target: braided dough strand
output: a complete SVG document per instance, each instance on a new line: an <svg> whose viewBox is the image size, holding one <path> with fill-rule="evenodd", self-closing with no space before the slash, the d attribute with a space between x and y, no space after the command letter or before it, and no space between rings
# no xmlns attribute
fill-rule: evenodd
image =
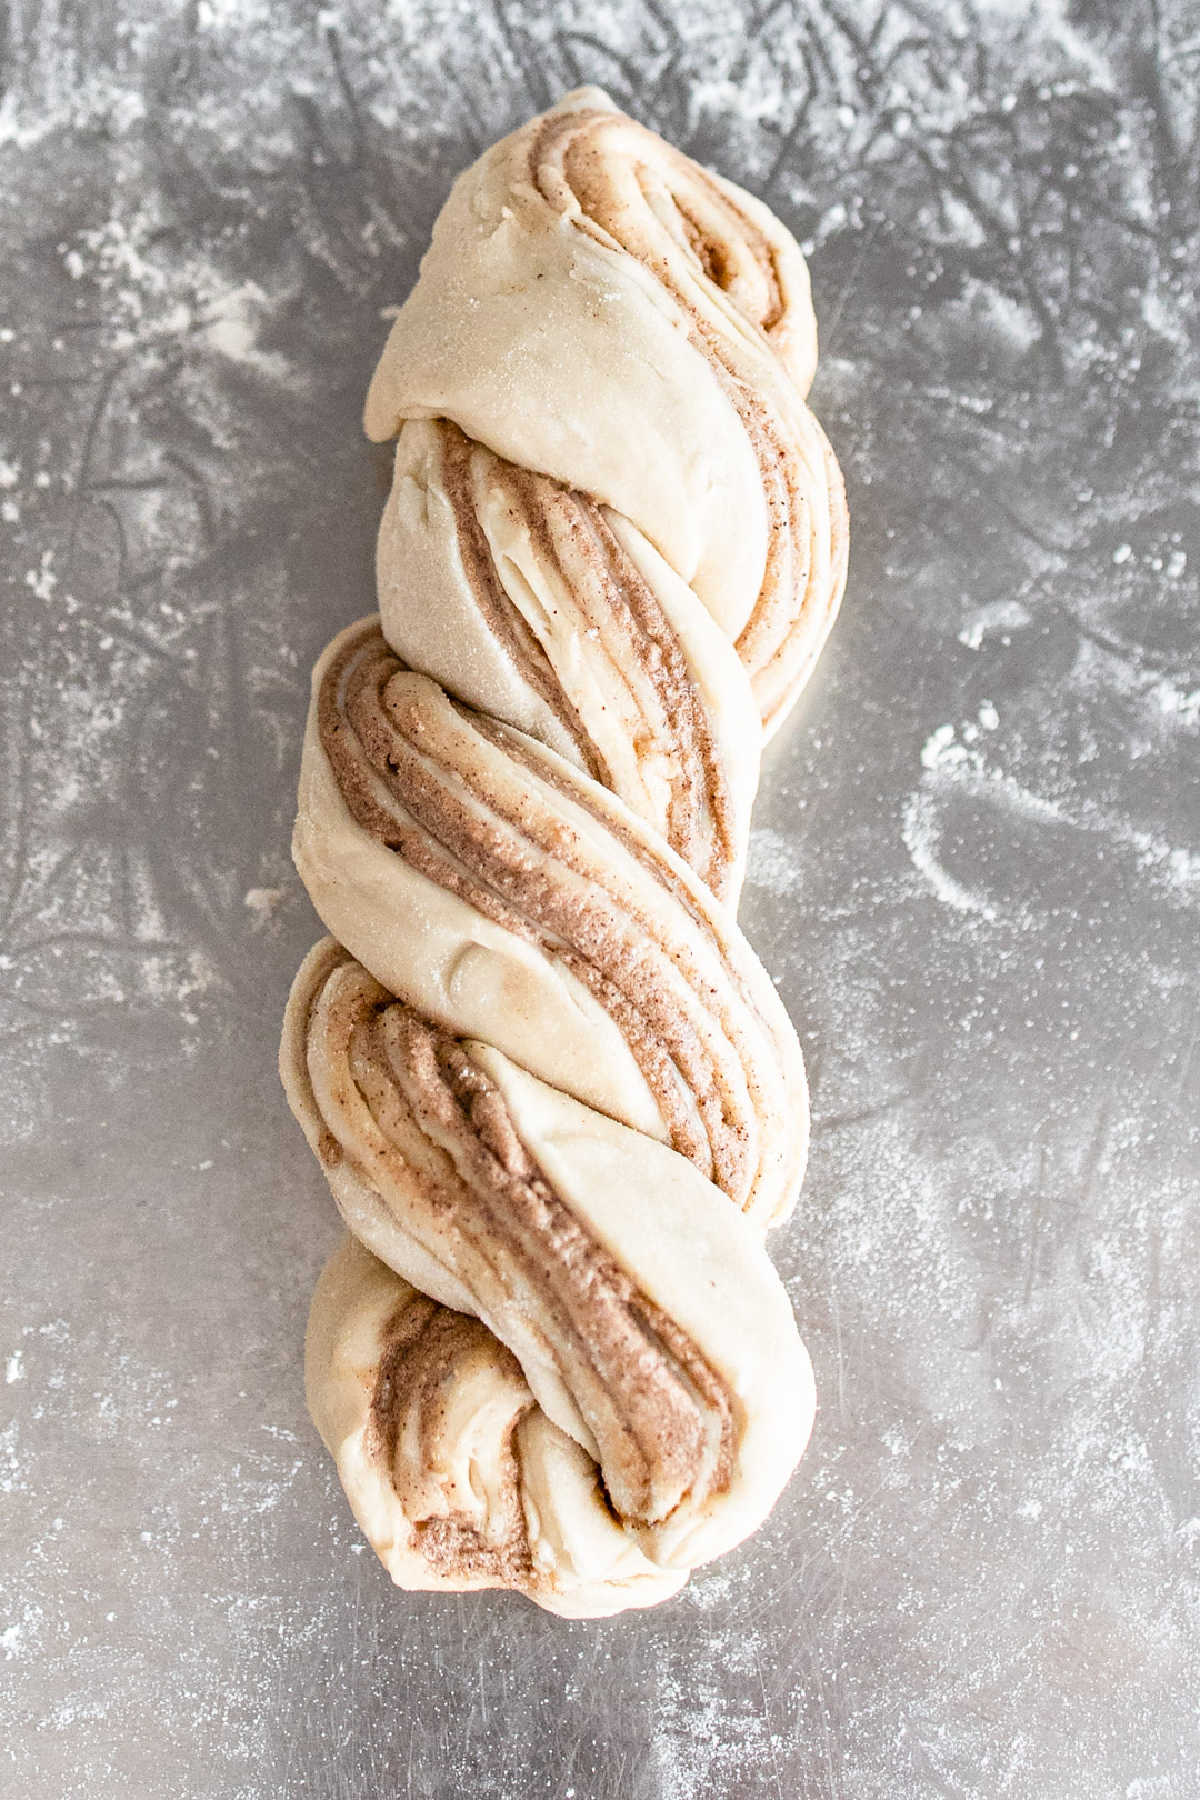
<svg viewBox="0 0 1200 1800"><path fill-rule="evenodd" d="M797 247L767 210L583 89L493 148L456 183L372 382L365 419L372 437L396 437L395 471L377 549L380 613L339 634L315 668L293 854L329 937L304 962L290 997L280 1058L284 1085L351 1234L324 1272L313 1301L306 1360L309 1403L361 1525L398 1584L411 1588L515 1587L552 1611L585 1617L655 1603L762 1522L802 1453L815 1411L811 1369L761 1234L795 1204L808 1146L808 1097L796 1033L735 920L761 747L810 670L835 614L845 574L846 508L836 462L804 399L817 357L807 273Z"/></svg>

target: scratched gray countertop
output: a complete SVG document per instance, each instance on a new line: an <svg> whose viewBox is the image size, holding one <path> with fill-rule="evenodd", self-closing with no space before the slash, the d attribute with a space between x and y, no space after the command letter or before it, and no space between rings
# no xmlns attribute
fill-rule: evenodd
<svg viewBox="0 0 1200 1800"><path fill-rule="evenodd" d="M441 1797L1195 1800L1198 1731L1197 1008L1198 220L1198 18L1188 0L933 5L933 0L464 5L141 0L80 8L26 0L8 10L0 110L0 501L5 526L0 797L4 1249L0 1328L0 1792L27 1800L145 1796ZM809 251L824 340L815 401L846 468L854 522L849 596L819 673L765 765L743 920L802 1030L814 1089L815 1151L799 1214L772 1242L814 1359L822 1403L812 1449L765 1530L658 1612L566 1625L509 1596L401 1596L363 1547L303 1407L299 1349L312 1281L338 1230L324 1185L276 1089L275 1038L290 975L318 930L286 853L309 663L336 628L371 608L371 547L383 472L357 426L367 376L454 173L494 137L584 78L772 203Z"/></svg>

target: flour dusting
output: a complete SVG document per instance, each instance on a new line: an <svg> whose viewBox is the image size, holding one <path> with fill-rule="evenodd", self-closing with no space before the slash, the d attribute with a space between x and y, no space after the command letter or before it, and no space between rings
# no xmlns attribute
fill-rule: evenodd
<svg viewBox="0 0 1200 1800"><path fill-rule="evenodd" d="M300 1791L594 1800L934 1800L1191 1800L1200 1755L1195 1392L1197 771L1197 217L1187 158L1196 133L1195 22L1183 0L1092 16L1059 0L963 7L695 4L341 4L208 0L174 13L143 0L70 8L34 1L10 9L0 133L6 200L0 268L0 510L8 537L0 627L0 1060L12 1269L0 1301L0 1725L14 1792L36 1800L173 1792L246 1800ZM365 382L454 174L503 132L583 80L774 206L809 252L823 348L814 404L848 473L854 535L846 609L811 687L766 759L741 918L802 1032L814 1099L811 1170L795 1219L771 1239L814 1360L821 1406L812 1448L764 1532L658 1612L597 1626L559 1623L497 1596L398 1596L364 1548L305 1415L300 1368L307 1294L339 1227L276 1088L276 1027L293 969L319 930L287 857L309 666L334 631L371 608L373 539L385 476L359 432Z"/></svg>

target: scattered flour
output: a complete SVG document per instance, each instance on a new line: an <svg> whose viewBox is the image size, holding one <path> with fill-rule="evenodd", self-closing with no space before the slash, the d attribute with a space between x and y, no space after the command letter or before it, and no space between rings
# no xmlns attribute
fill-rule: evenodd
<svg viewBox="0 0 1200 1800"><path fill-rule="evenodd" d="M970 884L946 867L943 847L947 802L968 795L1001 813L1030 824L1063 827L1098 837L1134 853L1136 869L1183 902L1200 886L1200 851L1173 844L1076 792L1060 798L1035 792L984 754L981 733L993 734L1000 728L1000 716L991 702L982 702L976 720L957 727L949 722L933 729L921 749L921 782L902 804L901 835L914 866L941 904L994 925L1002 916L987 891L986 881ZM1190 698L1168 683L1170 700L1159 708L1188 726L1191 722ZM1023 904L1009 909L1005 922L1028 930L1037 914ZM1152 690L1158 696L1164 683Z"/></svg>
<svg viewBox="0 0 1200 1800"><path fill-rule="evenodd" d="M284 897L284 889L280 887L268 888L257 887L248 889L244 897L244 904L252 913L260 924L269 924Z"/></svg>
<svg viewBox="0 0 1200 1800"><path fill-rule="evenodd" d="M995 846L1081 841L1118 859L1113 892L1155 925L1194 904L1200 869L1175 807L1199 710L1195 673L1161 649L1192 590L1178 472L1123 463L1140 405L1173 419L1194 390L1192 266L1146 252L1164 179L1155 144L1186 139L1185 123L1155 122L1123 24L1095 33L1061 0L959 9L767 8L610 3L573 22L560 7L198 1L187 33L147 0L113 8L11 8L0 138L17 230L0 281L8 394L0 467L22 675L2 772L22 817L3 891L4 1083L33 1282L80 1280L70 1316L10 1332L0 1470L13 1572L0 1606L5 1742L28 1800L74 1800L206 1783L236 1800L289 1791L314 1767L356 1798L395 1780L511 1799L539 1773L582 1798L614 1769L633 1800L948 1793L970 1800L1033 1800L1097 1790L1097 1769L1119 1770L1099 1800L1190 1800L1193 1771L1153 1772L1187 1700L1183 1562L1200 1529L1171 1482L1186 1466L1188 1210L1165 1109L1188 1078L1169 969L1144 967L1121 937L1060 952L1074 987L1062 997L1039 898L996 881ZM488 138L578 78L595 78L783 209L810 243L825 343L818 408L861 493L862 569L890 532L886 579L851 578L838 706L885 719L903 753L877 833L846 837L878 768L814 770L837 794L818 859L769 826L754 830L752 881L790 906L786 936L758 945L814 1033L815 1169L797 1220L776 1240L821 1373L822 1412L812 1454L761 1542L698 1580L668 1617L574 1629L490 1601L400 1602L363 1550L305 1420L297 1373L308 1265L319 1260L302 1146L286 1147L259 996L282 993L309 924L288 920L286 846L308 661L333 628L360 611L371 537L356 389L453 171ZM86 1095L87 1204L42 1179L47 1108ZM937 665L896 692L897 623L884 599L927 599ZM218 1155L203 1106L251 1057L237 1140ZM992 517L974 587L970 542L925 531L980 519L993 495L1024 510ZM1087 394L1109 406L1086 441L1055 436ZM89 1446L89 1484L62 1479L64 1431ZM1109 1079L1108 988L1129 1067ZM1148 348L1170 361L1171 393L1150 388ZM895 934L914 903L945 932ZM1068 384L1038 359L1057 329ZM41 1725L61 1758L40 1790ZM154 1762L130 1780L122 1760L146 1740ZM109 1101L134 1094L119 1131L106 1132ZM1078 506L1077 541L1057 549L1056 528ZM143 1087L168 1117L138 1117ZM1064 997L1079 1015L1048 1035Z"/></svg>
<svg viewBox="0 0 1200 1800"><path fill-rule="evenodd" d="M796 890L801 885L802 873L795 840L784 833L768 827L751 827L748 882L784 897Z"/></svg>

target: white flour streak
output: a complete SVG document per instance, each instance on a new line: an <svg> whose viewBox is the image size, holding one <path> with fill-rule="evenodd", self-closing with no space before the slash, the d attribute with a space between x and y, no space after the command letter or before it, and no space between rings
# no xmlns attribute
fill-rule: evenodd
<svg viewBox="0 0 1200 1800"><path fill-rule="evenodd" d="M983 893L971 889L950 874L939 859L941 828L936 801L930 793L916 792L906 800L902 817L902 837L913 864L939 902L960 913L977 916L989 924L997 922L997 910Z"/></svg>
<svg viewBox="0 0 1200 1800"><path fill-rule="evenodd" d="M1011 634L1030 624L1032 616L1025 606L1016 600L1004 600L984 606L974 613L958 634L958 641L970 649L978 650L987 636L996 633L1004 645L1011 641Z"/></svg>
<svg viewBox="0 0 1200 1800"><path fill-rule="evenodd" d="M1182 728L1195 729L1200 725L1200 687L1186 692L1174 681L1164 677L1153 682L1146 691L1146 700L1164 719L1176 721Z"/></svg>
<svg viewBox="0 0 1200 1800"><path fill-rule="evenodd" d="M0 1433L0 1492L13 1493L24 1490L24 1470L19 1453L19 1438L18 1423L14 1418Z"/></svg>
<svg viewBox="0 0 1200 1800"><path fill-rule="evenodd" d="M1178 899L1185 899L1200 882L1200 854L1131 824L1127 818L1087 798L1053 797L1035 792L983 754L984 735L997 732L1001 720L991 703L982 702L977 719L957 729L950 723L939 725L925 741L920 754L922 773L918 788L905 800L901 815L901 835L913 865L940 904L993 925L1002 920L1026 929L1035 922L1036 910L1022 903L1002 913L985 880L970 881L946 866L944 847L947 808L953 801L970 800L995 813L1034 827L1058 828L1098 837L1131 852L1137 870ZM1190 723L1190 699L1171 689L1171 704L1160 709Z"/></svg>
<svg viewBox="0 0 1200 1800"><path fill-rule="evenodd" d="M253 915L256 923L261 926L270 923L277 909L284 897L284 891L281 887L270 888L257 887L248 889L244 897L244 905Z"/></svg>
<svg viewBox="0 0 1200 1800"><path fill-rule="evenodd" d="M219 279L212 279L203 306L204 323L200 326L201 335L212 348L233 361L251 365L263 376L276 381L286 379L290 366L286 358L276 353L262 351L257 342L264 311L270 304L268 297L256 283L247 283L221 294Z"/></svg>
<svg viewBox="0 0 1200 1800"><path fill-rule="evenodd" d="M769 827L751 829L747 882L777 895L786 896L799 887L802 880L800 863L801 847L784 833Z"/></svg>

